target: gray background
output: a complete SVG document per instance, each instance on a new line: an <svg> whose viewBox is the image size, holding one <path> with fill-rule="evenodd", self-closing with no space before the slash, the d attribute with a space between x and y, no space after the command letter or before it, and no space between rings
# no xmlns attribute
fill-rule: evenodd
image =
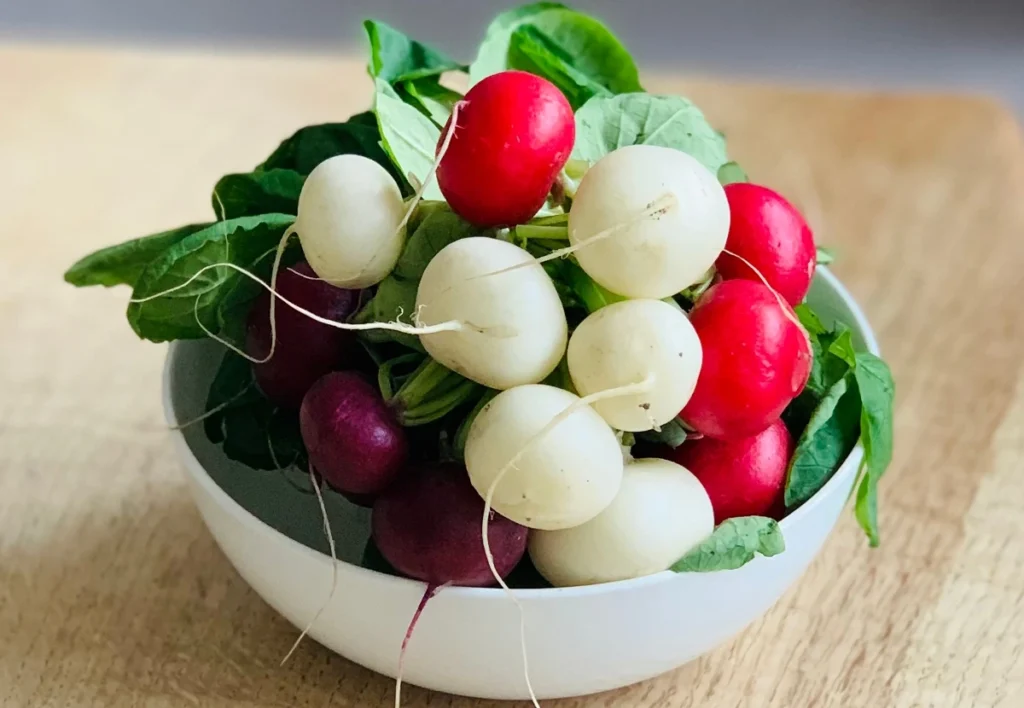
<svg viewBox="0 0 1024 708"><path fill-rule="evenodd" d="M579 0L570 4L601 16L616 30L643 66L818 83L905 88L949 88L987 93L1004 99L1024 115L1024 0L608 0ZM488 20L499 10L518 3L511 0L85 0L0 0L0 39L111 42L136 45L183 44L217 48L284 49L320 52L361 48L360 19L371 15L391 22L419 37L437 43L457 56L468 59Z"/></svg>

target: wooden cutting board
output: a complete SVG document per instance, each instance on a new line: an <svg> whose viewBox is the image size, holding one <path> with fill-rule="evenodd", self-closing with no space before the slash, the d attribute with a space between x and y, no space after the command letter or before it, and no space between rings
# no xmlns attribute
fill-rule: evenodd
<svg viewBox="0 0 1024 708"><path fill-rule="evenodd" d="M392 683L307 642L284 669L278 665L296 632L251 591L220 554L193 507L158 412L162 347L137 342L122 318L127 291L75 291L61 282L61 273L75 258L98 246L210 216L209 195L217 176L255 166L287 133L304 124L339 119L368 105L370 87L360 60L276 56L226 56L10 46L0 50L0 428L0 706L167 706L390 706ZM1024 373L1024 145L1013 117L989 101L971 98L820 92L651 76L651 87L691 95L727 135L734 155L757 180L775 186L805 208L821 242L838 250L837 272L860 300L877 329L898 385L897 452L882 493L883 546L871 551L848 512L811 569L765 618L718 651L657 680L601 696L546 703L559 708L600 706L803 707L1019 706L1024 690ZM490 704L409 689L405 706L486 706Z"/></svg>

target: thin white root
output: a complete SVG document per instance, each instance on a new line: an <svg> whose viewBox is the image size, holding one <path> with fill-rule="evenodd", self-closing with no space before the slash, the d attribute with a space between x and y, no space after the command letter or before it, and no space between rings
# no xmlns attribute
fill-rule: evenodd
<svg viewBox="0 0 1024 708"><path fill-rule="evenodd" d="M321 489L317 482L312 465L310 465L309 472L312 486L316 494L322 516L325 534L328 541L332 562L332 575L331 588L328 596L301 633L280 663L282 667L291 657L333 598L337 588L338 574L338 563L335 543L331 529Z"/></svg>
<svg viewBox="0 0 1024 708"><path fill-rule="evenodd" d="M770 284L760 271L753 264L743 257L727 249L723 249L723 253L739 260L751 270L758 278L771 292L778 302L783 313L786 318L797 326L807 339L809 347L810 345L810 338L809 334L794 313L788 303Z"/></svg>
<svg viewBox="0 0 1024 708"><path fill-rule="evenodd" d="M199 416L185 422L172 425L169 429L173 431L183 430L212 416L220 412L228 407L247 393L253 388L254 383L251 383L229 399Z"/></svg>
<svg viewBox="0 0 1024 708"><path fill-rule="evenodd" d="M530 438L522 448L512 457L498 473L488 488L484 498L484 510L481 527L485 557L490 571L495 580L518 607L520 621L520 639L523 663L524 677L532 703L536 708L540 707L530 680L525 635L525 611L518 599L498 573L490 547L488 534L489 520L492 509L493 497L497 487L503 478L538 441L580 409L600 400L649 392L655 384L654 377L649 375L642 381L593 393L574 402L551 419L543 428Z"/></svg>
<svg viewBox="0 0 1024 708"><path fill-rule="evenodd" d="M208 265L202 268L182 283L164 291L141 298L131 298L130 303L142 303L165 296L186 287L210 270L218 268L227 268L235 271L254 281L272 294L270 309L271 315L271 331L273 339L270 355L263 359L247 358L255 363L265 363L272 356L276 342L276 324L274 318L274 302L279 300L294 310L322 324L339 329L356 331L373 330L389 330L414 335L429 334L448 331L461 331L468 328L476 329L464 322L452 321L426 326L412 326L397 322L353 324L334 321L316 314L296 304L277 293L273 286L265 283L255 275L232 263L225 262ZM275 260L275 270L280 261Z"/></svg>
<svg viewBox="0 0 1024 708"><path fill-rule="evenodd" d="M508 267L474 276L466 281L494 276L524 268L542 264L548 261L566 257L593 244L611 237L641 221L649 219L656 219L678 205L678 200L675 194L669 192L662 195L650 203L635 217L627 221L619 223L598 232L573 245L553 251L547 255Z"/></svg>

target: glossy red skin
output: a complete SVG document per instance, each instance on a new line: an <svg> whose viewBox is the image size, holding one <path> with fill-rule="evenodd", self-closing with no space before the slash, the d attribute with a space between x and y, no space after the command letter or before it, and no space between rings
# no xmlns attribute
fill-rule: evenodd
<svg viewBox="0 0 1024 708"><path fill-rule="evenodd" d="M701 342L703 353L703 363L693 395L681 413L681 418L699 433L717 439L735 440L757 434L779 418L785 407L804 389L810 373L812 354L806 334L798 324L794 313L760 282L739 279L721 282L711 287L698 301L690 314L690 320Z"/></svg>
<svg viewBox="0 0 1024 708"><path fill-rule="evenodd" d="M408 457L408 447L405 432L375 386L370 384L360 373L347 371L327 373L313 385L304 398L299 412L301 436L307 448L310 462L330 486L346 495L373 495L382 491L398 477Z"/></svg>
<svg viewBox="0 0 1024 708"><path fill-rule="evenodd" d="M403 575L436 585L448 583L465 586L487 586L495 584L484 554L481 529L484 502L472 486L464 467L453 462L421 466L411 471L375 501L371 518L371 530L374 543L388 562ZM504 579L523 558L527 545L528 529L492 511L488 531L488 538L497 571Z"/></svg>
<svg viewBox="0 0 1024 708"><path fill-rule="evenodd" d="M358 346L352 332L330 327L294 310L279 300L275 308L277 343L273 357L265 363L252 365L257 384L266 397L278 405L289 408L298 408L305 394L314 383L325 374L348 365ZM359 291L340 289L319 280L308 264L303 261L291 267L280 269L276 285L277 292L286 299L318 315L337 321L346 321L359 305ZM252 304L247 321L246 352L257 358L265 357L270 350L271 334L269 320L270 294L265 292Z"/></svg>
<svg viewBox="0 0 1024 708"><path fill-rule="evenodd" d="M692 472L701 482L708 494L714 511L716 524L728 518L754 515L781 518L784 511L784 493L787 469L794 449L794 441L782 420L776 420L761 432L753 436L733 441L721 441L710 438L688 441L673 450L667 447L659 451L657 456L676 462Z"/></svg>
<svg viewBox="0 0 1024 708"><path fill-rule="evenodd" d="M767 187L748 183L734 183L725 187L731 218L726 250L741 256L758 269L770 286L792 305L800 304L810 288L816 264L816 249L813 235L806 221L796 208L782 196ZM717 272L726 280L740 278L762 281L744 262L724 252L716 262Z"/></svg>
<svg viewBox="0 0 1024 708"><path fill-rule="evenodd" d="M521 71L506 71L486 77L468 91L458 112L456 130L436 172L439 188L454 212L474 225L481 227L509 226L527 222L542 207L558 174L569 158L575 139L574 111L560 90L546 79ZM446 124L437 147L438 153L449 129Z"/></svg>

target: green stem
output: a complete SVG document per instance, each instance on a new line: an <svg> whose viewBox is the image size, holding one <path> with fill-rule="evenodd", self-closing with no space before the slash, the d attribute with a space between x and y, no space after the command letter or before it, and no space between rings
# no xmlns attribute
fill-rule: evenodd
<svg viewBox="0 0 1024 708"><path fill-rule="evenodd" d="M377 377L380 390L384 399L388 401L392 400L397 397L394 390L392 373L395 367L410 363L421 358L418 354L410 353L393 358L379 365ZM413 373L409 378L413 378L423 365L422 363ZM399 389L398 394L401 394L403 387Z"/></svg>
<svg viewBox="0 0 1024 708"><path fill-rule="evenodd" d="M567 226L561 225L551 225L526 224L515 227L516 234L518 238L527 240L532 239L541 239L561 241L568 241L569 238Z"/></svg>

